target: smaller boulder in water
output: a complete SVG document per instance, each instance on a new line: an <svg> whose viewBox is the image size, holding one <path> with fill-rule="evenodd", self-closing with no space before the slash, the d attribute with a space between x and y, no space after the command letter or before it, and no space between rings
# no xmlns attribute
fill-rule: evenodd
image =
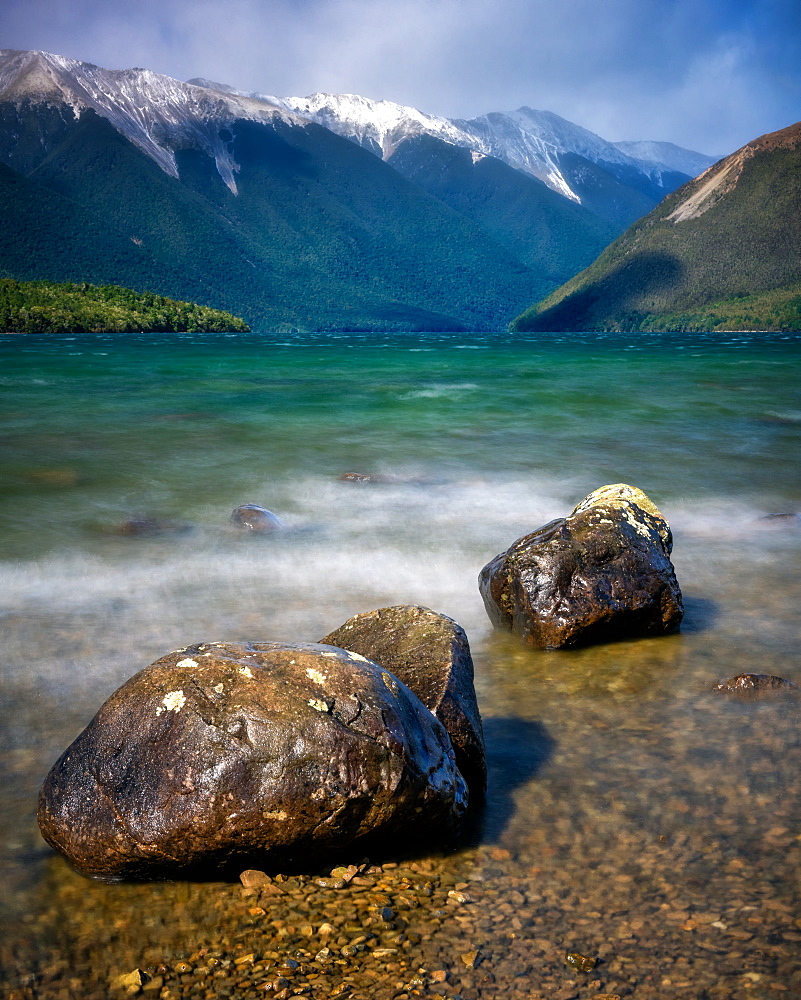
<svg viewBox="0 0 801 1000"><path fill-rule="evenodd" d="M190 523L155 517L142 516L128 518L119 524L117 533L126 537L139 538L165 537L183 534L192 531L193 527Z"/></svg>
<svg viewBox="0 0 801 1000"><path fill-rule="evenodd" d="M230 517L230 523L236 528L244 532L250 532L258 534L270 533L281 530L284 526L279 517L269 510L256 504L243 504L234 509Z"/></svg>
<svg viewBox="0 0 801 1000"><path fill-rule="evenodd" d="M338 479L339 482L362 485L373 484L379 484L384 485L396 482L393 478L380 474L372 473L348 472L341 475Z"/></svg>
<svg viewBox="0 0 801 1000"><path fill-rule="evenodd" d="M517 540L482 569L478 582L488 615L496 627L510 629L520 635L528 645L541 648L561 648L635 637L662 635L677 629L683 617L682 597L670 558L673 541L669 525L652 501L640 490L621 483L600 488L585 498L567 517L558 519Z"/></svg>
<svg viewBox="0 0 801 1000"><path fill-rule="evenodd" d="M759 528L776 529L793 529L801 527L801 518L797 513L789 512L778 512L765 515L757 519L756 524Z"/></svg>
<svg viewBox="0 0 801 1000"><path fill-rule="evenodd" d="M801 691L797 685L788 679L779 676L751 673L745 673L716 683L712 690L718 693L736 696L745 700L755 700L774 695L789 694L798 695Z"/></svg>

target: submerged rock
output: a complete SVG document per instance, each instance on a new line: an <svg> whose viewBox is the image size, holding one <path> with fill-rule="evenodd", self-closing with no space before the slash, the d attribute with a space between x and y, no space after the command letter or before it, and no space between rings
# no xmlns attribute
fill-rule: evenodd
<svg viewBox="0 0 801 1000"><path fill-rule="evenodd" d="M481 799L486 789L486 765L482 726L474 689L474 669L467 638L463 629L451 618L420 606L402 605L383 608L356 615L320 641L364 655L393 673L409 687L429 710L433 712L448 732L456 754L456 763L467 782L472 796Z"/></svg>
<svg viewBox="0 0 801 1000"><path fill-rule="evenodd" d="M126 537L146 538L184 534L193 530L193 525L187 523L164 518L146 517L131 517L120 523L115 532Z"/></svg>
<svg viewBox="0 0 801 1000"><path fill-rule="evenodd" d="M585 498L568 517L557 519L519 540L485 566L479 575L479 586L488 615L496 627L514 630L532 647L561 648L633 637L665 634L677 629L684 615L681 594L670 559L672 536L667 522L649 498L638 489L622 484L605 486Z"/></svg>
<svg viewBox="0 0 801 1000"><path fill-rule="evenodd" d="M776 694L801 693L801 689L792 681L778 676L761 674L745 673L716 683L711 690L715 692L732 695L745 699L756 699Z"/></svg>
<svg viewBox="0 0 801 1000"><path fill-rule="evenodd" d="M281 530L284 526L280 519L270 510L255 504L243 504L233 510L230 517L230 523L235 527L244 531L249 531L255 533L268 533Z"/></svg>
<svg viewBox="0 0 801 1000"><path fill-rule="evenodd" d="M801 518L797 513L789 512L778 512L761 516L755 523L761 528L781 529L786 528L796 528L801 526Z"/></svg>
<svg viewBox="0 0 801 1000"><path fill-rule="evenodd" d="M40 486L69 487L79 485L81 481L81 477L77 470L70 468L48 468L32 470L26 473L26 479L30 482Z"/></svg>
<svg viewBox="0 0 801 1000"><path fill-rule="evenodd" d="M410 690L391 673L357 654L323 644L225 643L199 644L168 654L137 674L113 694L51 769L40 792L38 818L42 836L82 874L107 880L165 877L223 869L303 863L356 843L359 850L401 841L406 849L441 843L456 830L466 807L467 792L446 731Z"/></svg>
<svg viewBox="0 0 801 1000"><path fill-rule="evenodd" d="M379 484L384 485L389 484L393 484L397 482L393 477L389 477L381 474L371 473L347 472L338 477L339 482L358 484L362 485L367 484Z"/></svg>

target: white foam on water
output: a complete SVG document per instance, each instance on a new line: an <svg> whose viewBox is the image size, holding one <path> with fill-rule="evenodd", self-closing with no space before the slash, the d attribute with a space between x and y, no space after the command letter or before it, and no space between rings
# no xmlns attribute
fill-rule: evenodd
<svg viewBox="0 0 801 1000"><path fill-rule="evenodd" d="M57 633L72 631L81 650L75 684L93 675L120 681L159 655L192 642L244 638L315 641L356 613L392 604L422 604L457 619L470 633L484 634L489 628L477 586L477 574L484 564L520 536L572 507L563 484L542 482L532 492L532 480L491 481L479 477L457 482L348 484L310 477L293 483L296 510L288 516L278 507L287 531L261 537L241 535L223 523L212 524L214 511L194 533L168 538L93 538L91 548L72 547L37 559L0 563L0 615L20 634L19 655L6 658L2 670L5 680L29 678L38 671L68 687L72 680L58 651Z"/></svg>
<svg viewBox="0 0 801 1000"><path fill-rule="evenodd" d="M41 670L70 685L57 651L47 638L47 630L71 620L83 650L79 682L93 676L121 679L169 650L195 642L225 639L267 639L315 641L356 613L392 604L421 604L457 619L474 641L490 631L476 582L483 565L521 536L570 511L588 491L575 482L532 477L501 480L478 476L444 483L412 479L395 483L349 484L311 476L293 483L296 511L282 517L289 530L271 536L242 536L226 525L208 523L192 534L171 539L109 539L90 551L73 548L28 561L0 563L0 613L11 626L24 619L28 655L7 658L2 667L4 680L21 679ZM774 622L781 637L794 621L801 529L757 521L762 513L743 503L721 498L664 507L676 540L673 556L680 582L690 601L713 601L724 621L729 607L742 619L743 610L764 604L762 620ZM753 579L763 580L761 593L753 594Z"/></svg>
<svg viewBox="0 0 801 1000"><path fill-rule="evenodd" d="M423 389L414 390L399 394L398 398L402 400L421 398L454 398L462 396L470 392L478 390L480 387L475 383L459 383L449 384L445 383L439 384L435 383Z"/></svg>

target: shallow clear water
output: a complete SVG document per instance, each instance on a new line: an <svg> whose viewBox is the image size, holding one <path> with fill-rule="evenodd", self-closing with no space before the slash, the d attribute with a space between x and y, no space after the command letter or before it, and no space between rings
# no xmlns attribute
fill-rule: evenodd
<svg viewBox="0 0 801 1000"><path fill-rule="evenodd" d="M759 521L768 514L801 511L801 337L772 335L498 336L471 335L338 336L104 335L0 338L0 620L3 630L1 750L9 773L0 791L0 827L11 914L24 910L32 890L56 863L39 839L34 818L37 785L52 762L121 681L171 648L214 639L318 639L356 612L396 603L424 604L458 619L470 636L489 745L491 786L482 842L504 847L523 873L535 863L558 881L576 868L591 887L598 858L605 878L622 879L631 911L654 891L643 870L631 868L649 838L684 837L686 874L712 889L724 862L740 857L755 874L753 892L797 906L800 738L795 704L729 705L706 693L715 680L745 671L779 674L800 683L801 529L791 521ZM688 615L679 635L564 653L528 651L490 629L475 583L481 566L523 534L568 511L591 490L616 481L643 488L669 519L676 539L673 556ZM231 509L249 501L276 511L289 530L266 538L240 538L227 525ZM123 537L117 529L132 515L186 521L191 531L154 538ZM363 485L339 481L348 471L378 475L381 480Z"/></svg>

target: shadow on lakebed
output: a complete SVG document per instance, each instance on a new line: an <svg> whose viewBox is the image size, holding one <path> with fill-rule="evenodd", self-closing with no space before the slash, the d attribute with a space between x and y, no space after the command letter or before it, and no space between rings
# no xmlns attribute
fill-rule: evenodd
<svg viewBox="0 0 801 1000"><path fill-rule="evenodd" d="M685 591L683 595L684 616L681 626L681 631L687 634L696 634L711 631L716 624L720 616L720 608L716 602L708 598L689 595Z"/></svg>
<svg viewBox="0 0 801 1000"><path fill-rule="evenodd" d="M514 791L535 778L553 754L556 743L542 723L514 717L497 717L482 720L487 752L488 784L485 807L474 817L466 838L467 844L494 843L499 840L515 812Z"/></svg>

